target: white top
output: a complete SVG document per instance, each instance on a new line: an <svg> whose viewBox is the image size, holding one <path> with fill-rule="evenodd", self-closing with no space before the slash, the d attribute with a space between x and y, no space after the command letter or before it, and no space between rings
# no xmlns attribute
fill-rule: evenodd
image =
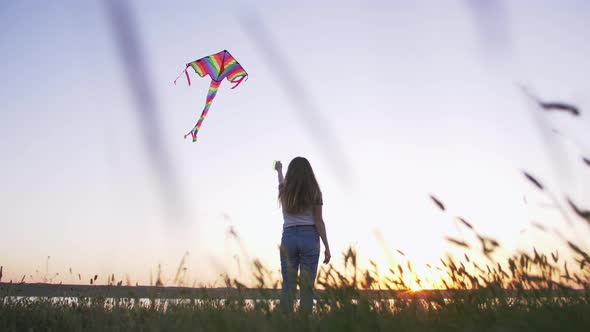
<svg viewBox="0 0 590 332"><path fill-rule="evenodd" d="M287 212L283 209L283 220L284 218L283 228L294 226L305 225L315 225L315 224L311 207L301 213L297 214L291 214Z"/></svg>
<svg viewBox="0 0 590 332"><path fill-rule="evenodd" d="M312 207L311 207L298 214L291 214L286 212L284 208L282 210L284 223L283 224L283 228L294 226L307 225L315 225L314 217L313 216ZM320 192L319 200L316 205L323 205L323 200ZM283 184L279 185L279 190L282 185Z"/></svg>

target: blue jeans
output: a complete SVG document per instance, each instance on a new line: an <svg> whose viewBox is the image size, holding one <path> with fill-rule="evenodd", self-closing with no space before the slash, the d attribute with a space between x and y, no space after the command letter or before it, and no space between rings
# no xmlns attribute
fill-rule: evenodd
<svg viewBox="0 0 590 332"><path fill-rule="evenodd" d="M304 226L294 226L283 229L281 244L281 271L283 280L282 284L281 301L281 306L284 311L292 311L298 271L300 270L301 312L311 312L313 304L313 288L317 271L320 249L320 240L319 235L314 225L308 225Z"/></svg>

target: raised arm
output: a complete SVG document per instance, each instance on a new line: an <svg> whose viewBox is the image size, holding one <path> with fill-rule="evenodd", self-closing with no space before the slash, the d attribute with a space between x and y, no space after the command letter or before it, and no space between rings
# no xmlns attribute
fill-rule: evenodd
<svg viewBox="0 0 590 332"><path fill-rule="evenodd" d="M276 161L275 164L275 169L277 172L279 185L283 184L284 178L282 170L282 164L280 161Z"/></svg>
<svg viewBox="0 0 590 332"><path fill-rule="evenodd" d="M323 220L322 213L322 205L318 205L313 207L313 215L316 228L323 243L325 248L325 253L324 251L325 257L323 263L325 264L329 263L331 256L330 250L328 242L325 224Z"/></svg>

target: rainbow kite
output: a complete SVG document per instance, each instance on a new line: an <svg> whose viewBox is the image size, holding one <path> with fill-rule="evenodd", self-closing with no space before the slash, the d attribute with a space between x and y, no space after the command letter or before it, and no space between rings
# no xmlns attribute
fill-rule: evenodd
<svg viewBox="0 0 590 332"><path fill-rule="evenodd" d="M184 136L185 140L188 135L191 135L193 142L197 140L197 134L208 112L214 98L223 79L227 78L230 82L235 84L231 89L237 87L248 75L244 69L227 50L217 53L186 64L184 71L174 80L174 85L183 72L186 76L189 87L192 84L188 72L189 66L193 68L197 74L201 77L208 75L212 78L206 100L205 106L197 123L191 131Z"/></svg>

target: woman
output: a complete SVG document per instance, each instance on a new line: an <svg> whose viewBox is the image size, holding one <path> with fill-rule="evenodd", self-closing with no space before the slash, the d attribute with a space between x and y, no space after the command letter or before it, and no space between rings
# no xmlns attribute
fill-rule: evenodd
<svg viewBox="0 0 590 332"><path fill-rule="evenodd" d="M281 305L284 311L291 311L294 298L293 294L296 288L297 273L300 269L301 311L310 313L313 305L313 287L315 280L320 250L320 237L324 245L324 264L329 263L331 256L325 226L322 216L322 194L309 161L302 157L296 157L290 163L285 177L283 179L282 165L280 161L276 162L275 169L278 173L279 189L279 201L281 205L283 214L283 229L281 243L281 268L283 280L281 298Z"/></svg>

